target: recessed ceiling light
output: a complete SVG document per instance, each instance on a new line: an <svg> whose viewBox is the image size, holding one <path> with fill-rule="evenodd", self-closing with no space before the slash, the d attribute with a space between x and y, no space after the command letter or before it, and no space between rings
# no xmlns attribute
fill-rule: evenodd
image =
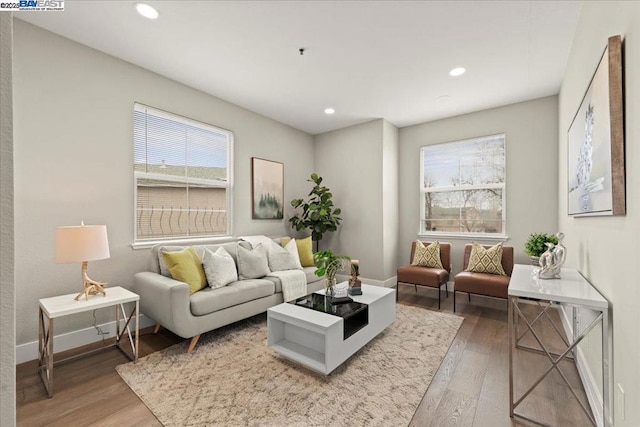
<svg viewBox="0 0 640 427"><path fill-rule="evenodd" d="M158 11L155 8L148 4L144 3L136 3L135 6L138 13L144 17L150 19L157 19L159 15Z"/></svg>
<svg viewBox="0 0 640 427"><path fill-rule="evenodd" d="M326 108L324 111L325 114L330 115L334 114L335 113L335 109L333 108Z"/></svg>
<svg viewBox="0 0 640 427"><path fill-rule="evenodd" d="M437 99L438 102L442 103L446 102L450 100L450 96L448 95L440 95L442 96L438 96Z"/></svg>
<svg viewBox="0 0 640 427"><path fill-rule="evenodd" d="M459 76L463 75L466 71L467 70L463 67L457 67L450 70L449 75L452 76Z"/></svg>

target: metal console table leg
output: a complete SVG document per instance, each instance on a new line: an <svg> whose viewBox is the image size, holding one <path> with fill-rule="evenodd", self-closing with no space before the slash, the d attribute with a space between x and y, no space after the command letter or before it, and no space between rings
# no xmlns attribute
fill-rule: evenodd
<svg viewBox="0 0 640 427"><path fill-rule="evenodd" d="M510 338L509 363L510 395L510 417L516 416L531 421L535 421L516 413L515 410L523 401L544 379L547 375L555 369L566 384L584 413L595 427L598 423L580 398L559 366L562 361L574 359L568 355L573 355L577 346L591 331L598 324L602 324L603 378L603 425L607 425L609 406L608 387L604 386L608 383L608 342L607 338L608 318L608 310L600 311L596 317L583 331L579 332L575 328L574 320L574 336L571 343L564 337L547 312L549 308L558 305L550 300L544 309L540 301L535 301L542 311L530 322L520 309L518 297L509 297L508 317L508 327ZM514 368L515 362L514 353L516 349L545 355L551 364L538 378L520 397L516 399L514 383ZM560 354L549 351L538 334L533 327L542 316L546 316L552 324L555 330L561 337L567 348L564 352ZM530 332L541 349L520 344L520 340ZM517 325L521 318L526 326L526 330L518 336Z"/></svg>

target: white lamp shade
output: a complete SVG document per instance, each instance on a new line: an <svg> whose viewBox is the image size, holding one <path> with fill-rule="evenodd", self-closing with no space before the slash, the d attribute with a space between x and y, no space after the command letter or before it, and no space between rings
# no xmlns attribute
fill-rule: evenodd
<svg viewBox="0 0 640 427"><path fill-rule="evenodd" d="M109 258L110 256L106 226L104 225L81 225L79 226L72 226L58 227L56 233L56 244L55 261L58 263L66 263L92 261Z"/></svg>

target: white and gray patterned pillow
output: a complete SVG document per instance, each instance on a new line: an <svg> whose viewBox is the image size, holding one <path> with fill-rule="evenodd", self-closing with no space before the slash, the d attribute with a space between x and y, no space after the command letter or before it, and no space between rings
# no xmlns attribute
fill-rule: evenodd
<svg viewBox="0 0 640 427"><path fill-rule="evenodd" d="M210 287L215 289L225 286L230 283L238 280L236 265L232 257L224 247L219 247L215 253L208 249L205 249L202 261L207 280Z"/></svg>
<svg viewBox="0 0 640 427"><path fill-rule="evenodd" d="M284 248L272 240L267 246L267 254L269 269L272 271L282 271L287 270L302 269L295 240L292 238Z"/></svg>
<svg viewBox="0 0 640 427"><path fill-rule="evenodd" d="M262 244L259 244L251 250L246 249L238 245L237 255L239 280L261 278L270 273L266 252Z"/></svg>
<svg viewBox="0 0 640 427"><path fill-rule="evenodd" d="M440 256L440 245L438 240L426 246L419 240L417 240L411 265L443 269L443 267Z"/></svg>

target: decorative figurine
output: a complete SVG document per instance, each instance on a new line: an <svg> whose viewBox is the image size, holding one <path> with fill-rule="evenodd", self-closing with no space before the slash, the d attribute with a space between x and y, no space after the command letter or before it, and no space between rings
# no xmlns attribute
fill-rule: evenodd
<svg viewBox="0 0 640 427"><path fill-rule="evenodd" d="M351 260L351 274L349 280L348 295L362 295L361 282L358 278L359 272L359 260Z"/></svg>
<svg viewBox="0 0 640 427"><path fill-rule="evenodd" d="M558 239L558 245L549 242L545 243L548 248L547 251L542 254L539 261L540 269L536 271L536 276L541 279L555 279L560 277L561 268L566 259L566 249L562 244L562 239L564 238L564 234L559 232L555 235Z"/></svg>
<svg viewBox="0 0 640 427"><path fill-rule="evenodd" d="M558 232L556 235L558 242L553 249L557 266L559 272L561 267L564 263L566 259L566 249L562 243L564 236L563 232Z"/></svg>

